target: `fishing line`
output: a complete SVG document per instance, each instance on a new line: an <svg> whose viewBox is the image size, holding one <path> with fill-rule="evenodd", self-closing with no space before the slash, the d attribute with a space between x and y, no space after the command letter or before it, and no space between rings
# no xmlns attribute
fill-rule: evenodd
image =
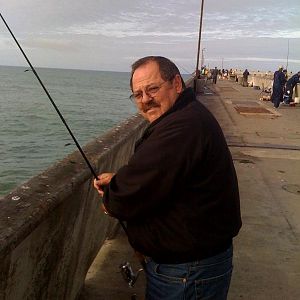
<svg viewBox="0 0 300 300"><path fill-rule="evenodd" d="M63 123L67 129L69 133L76 145L78 149L85 161L92 174L97 180L99 179L97 175L86 156L77 140L66 122L63 116L56 105L50 94L44 85L38 74L33 66L14 35L1 13L0 12L0 16L5 25L16 43L34 74L38 80L44 91L48 97L53 106L60 118Z"/></svg>
<svg viewBox="0 0 300 300"><path fill-rule="evenodd" d="M39 82L49 99L59 116L61 120L67 129L72 138L81 154L85 161L88 167L95 178L96 180L100 180L99 179L97 175L86 156L78 142L65 120L52 98L50 94L44 85L35 69L31 63L11 30L1 13L0 12L0 16L5 25L16 43L18 47L22 53L30 67L32 71L35 75ZM127 229L124 223L119 220L119 222L126 234L128 235L127 230Z"/></svg>
<svg viewBox="0 0 300 300"><path fill-rule="evenodd" d="M49 99L59 116L61 120L67 129L72 138L91 172L95 178L95 179L99 180L99 179L93 168L90 163L74 135L65 120L63 116L56 105L50 94L44 85L38 74L28 58L17 40L1 13L0 12L0 16L5 25L22 53L27 62ZM123 277L130 287L133 287L141 271L145 268L144 261L140 261L143 268L138 270L137 272L133 272L132 268L128 262L121 264L119 268ZM119 223L127 236L128 236L128 232L126 227L124 223L120 220L118 220ZM135 294L130 299L136 299Z"/></svg>
<svg viewBox="0 0 300 300"><path fill-rule="evenodd" d="M191 74L194 72L191 72L182 66L183 65L178 64L178 61L177 64L182 70L186 72L186 74L192 75Z"/></svg>

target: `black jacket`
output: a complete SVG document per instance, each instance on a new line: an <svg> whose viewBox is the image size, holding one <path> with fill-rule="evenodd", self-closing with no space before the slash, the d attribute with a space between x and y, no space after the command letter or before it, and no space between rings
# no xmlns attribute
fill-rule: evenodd
<svg viewBox="0 0 300 300"><path fill-rule="evenodd" d="M282 71L277 70L274 74L274 78L273 87L275 86L276 87L280 87L280 88L284 86L286 82L286 78L284 73Z"/></svg>
<svg viewBox="0 0 300 300"><path fill-rule="evenodd" d="M130 243L135 249L145 255L153 258L156 262L167 263L182 263L200 259L214 255L226 249L231 243L232 239L238 232L241 226L238 185L236 175L231 156L221 129L219 125L211 113L196 99L192 89L188 88L182 92L173 107L149 126L142 137L137 143L135 152L128 164L122 167L105 190L104 203L109 213L119 219L127 221L127 227Z"/></svg>
<svg viewBox="0 0 300 300"><path fill-rule="evenodd" d="M299 77L298 73L294 74L291 78L290 77L286 84L286 86L290 88L294 88L297 83L300 83L300 75Z"/></svg>

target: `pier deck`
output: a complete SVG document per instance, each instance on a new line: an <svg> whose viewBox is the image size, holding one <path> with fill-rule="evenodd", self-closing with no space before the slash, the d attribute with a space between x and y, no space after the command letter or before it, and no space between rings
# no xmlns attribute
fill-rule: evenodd
<svg viewBox="0 0 300 300"><path fill-rule="evenodd" d="M198 95L199 100L211 110L218 120L222 127L233 156L239 180L243 226L238 237L234 241L234 270L228 300L240 299L271 300L293 300L300 299L300 123L300 105L293 107L283 106L275 110L270 102L259 101L261 91L248 87L243 87L234 82L220 80L216 85L208 85L204 95ZM115 239L107 241L99 253L88 273L84 290L80 299L98 300L105 299L129 299L132 294L137 293L137 299L143 299L144 275L139 278L135 288L129 289L119 273L118 265L124 261L130 261L136 269L140 267L132 250L127 244L125 235L121 232Z"/></svg>

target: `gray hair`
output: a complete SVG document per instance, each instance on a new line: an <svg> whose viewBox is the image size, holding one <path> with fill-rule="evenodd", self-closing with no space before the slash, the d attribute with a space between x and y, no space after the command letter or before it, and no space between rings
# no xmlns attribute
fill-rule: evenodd
<svg viewBox="0 0 300 300"><path fill-rule="evenodd" d="M180 76L183 88L184 89L186 88L182 77L179 70L175 64L170 60L164 57L160 56L147 56L138 60L132 64L132 68L130 82L131 91L133 87L132 84L132 80L134 72L141 66L146 64L152 61L157 63L159 67L160 74L163 80L168 81L172 81L178 73L179 77Z"/></svg>

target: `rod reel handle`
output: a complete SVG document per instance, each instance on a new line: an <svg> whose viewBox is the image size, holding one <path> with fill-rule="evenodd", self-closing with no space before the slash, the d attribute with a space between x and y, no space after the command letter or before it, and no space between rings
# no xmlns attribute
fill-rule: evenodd
<svg viewBox="0 0 300 300"><path fill-rule="evenodd" d="M119 266L122 276L127 283L130 288L133 288L138 278L140 273L145 270L142 268L141 268L136 272L134 272L129 262L125 262Z"/></svg>

